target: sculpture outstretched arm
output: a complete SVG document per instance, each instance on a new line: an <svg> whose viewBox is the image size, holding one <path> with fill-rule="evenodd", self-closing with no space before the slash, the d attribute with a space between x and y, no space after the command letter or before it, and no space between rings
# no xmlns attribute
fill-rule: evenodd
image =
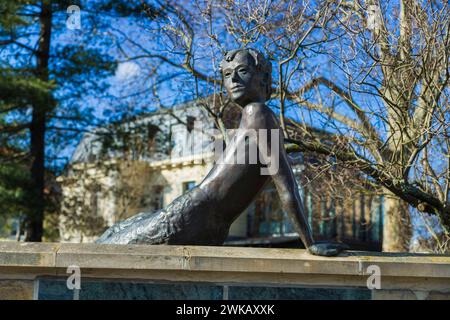
<svg viewBox="0 0 450 320"><path fill-rule="evenodd" d="M314 241L310 227L307 220L307 216L299 193L299 189L284 146L284 139L282 130L279 128L279 168L278 173L272 176L275 185L281 200L282 206L285 212L287 212L291 220L294 224L301 239L307 249L311 254L323 256L335 256L348 247L341 243L325 242L318 242Z"/></svg>

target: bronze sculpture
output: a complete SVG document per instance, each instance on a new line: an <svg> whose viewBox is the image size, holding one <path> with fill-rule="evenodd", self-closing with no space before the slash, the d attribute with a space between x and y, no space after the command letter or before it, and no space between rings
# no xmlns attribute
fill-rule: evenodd
<svg viewBox="0 0 450 320"><path fill-rule="evenodd" d="M271 136L268 140L263 153L258 142L259 161L250 164L247 157L244 164L237 164L230 161L216 163L208 174L200 184L176 199L164 209L154 212L141 213L111 227L98 239L96 243L132 244L168 244L191 245L221 245L225 240L232 222L243 212L271 177L280 196L283 208L289 215L303 243L310 253L317 255L332 256L339 254L344 248L344 244L328 242L314 242L304 212L296 181L283 146L283 133L275 141L281 146L276 153L277 171L270 175L261 174L262 169L271 159L265 159L267 152L275 150ZM242 107L242 116L239 129L231 143L226 147L224 157L225 159L234 157L240 146L253 143L248 139L247 130L269 130L271 135L280 129L276 116L265 104L271 93L271 64L261 53L253 49L240 49L227 53L221 67L224 85L230 99Z"/></svg>

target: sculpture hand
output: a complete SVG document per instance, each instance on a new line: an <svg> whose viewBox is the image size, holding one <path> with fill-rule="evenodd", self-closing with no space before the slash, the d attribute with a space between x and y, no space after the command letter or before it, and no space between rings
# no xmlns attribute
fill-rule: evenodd
<svg viewBox="0 0 450 320"><path fill-rule="evenodd" d="M325 256L329 257L332 256L336 256L341 252L349 248L346 244L335 242L315 242L314 244L307 248L307 251L311 254L321 256Z"/></svg>

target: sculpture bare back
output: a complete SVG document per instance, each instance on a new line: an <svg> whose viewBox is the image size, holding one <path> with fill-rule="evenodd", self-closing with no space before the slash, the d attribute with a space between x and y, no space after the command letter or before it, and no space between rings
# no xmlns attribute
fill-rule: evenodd
<svg viewBox="0 0 450 320"><path fill-rule="evenodd" d="M254 143L254 141L246 139L246 130L272 129L280 129L276 116L265 104L271 93L271 65L260 52L252 49L240 49L228 53L221 65L224 84L230 99L242 107L242 115L239 129L231 143L226 148L224 154L225 161L216 164L200 184L176 199L164 209L154 212L144 212L112 226L96 241L100 243L129 244L168 244L191 245L221 245L225 241L232 223L248 206L269 180L273 179L283 207L290 217L306 248L313 254L329 256L336 255L343 249L343 245L336 243L317 243L313 241L304 211L296 181L283 146L283 135L279 134L278 169L274 175L261 175L261 169L267 161L259 161L255 164L250 164L247 157L245 164L237 164L226 160L235 156L242 144ZM271 140L269 135L267 145L269 155L271 151Z"/></svg>

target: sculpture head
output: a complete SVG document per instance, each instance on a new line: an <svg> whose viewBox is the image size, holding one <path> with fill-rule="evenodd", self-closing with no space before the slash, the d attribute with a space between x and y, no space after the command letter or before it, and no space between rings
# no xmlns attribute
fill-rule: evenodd
<svg viewBox="0 0 450 320"><path fill-rule="evenodd" d="M269 99L271 94L271 89L272 79L271 74L272 68L271 64L259 51L249 48L245 48L227 52L219 67L223 77L224 86L231 100L243 107L252 102L259 102L263 103Z"/></svg>

